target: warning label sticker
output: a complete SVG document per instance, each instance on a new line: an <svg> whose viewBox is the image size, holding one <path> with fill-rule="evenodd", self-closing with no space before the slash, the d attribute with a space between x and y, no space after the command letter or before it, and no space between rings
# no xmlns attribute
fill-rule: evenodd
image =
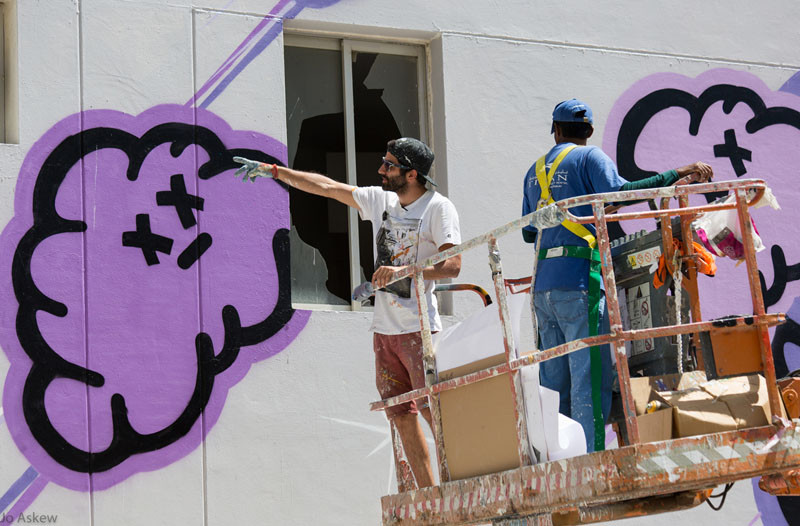
<svg viewBox="0 0 800 526"><path fill-rule="evenodd" d="M657 245L648 249L633 253L627 256L627 261L631 269L636 269L642 267L649 267L657 263L661 254L661 247Z"/></svg>
<svg viewBox="0 0 800 526"><path fill-rule="evenodd" d="M630 326L632 330L638 330L652 328L652 318L650 296L650 283L645 283L640 285L629 288L626 292L627 300L627 308L630 321ZM636 355L654 350L654 342L652 338L633 341L632 355Z"/></svg>

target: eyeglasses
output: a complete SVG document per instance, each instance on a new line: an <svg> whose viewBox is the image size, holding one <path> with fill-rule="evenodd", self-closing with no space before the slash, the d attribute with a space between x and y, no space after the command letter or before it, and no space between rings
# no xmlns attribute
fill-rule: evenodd
<svg viewBox="0 0 800 526"><path fill-rule="evenodd" d="M387 170L391 167L395 167L406 170L412 170L413 168L399 164L394 163L388 160L384 157L382 157L382 164Z"/></svg>

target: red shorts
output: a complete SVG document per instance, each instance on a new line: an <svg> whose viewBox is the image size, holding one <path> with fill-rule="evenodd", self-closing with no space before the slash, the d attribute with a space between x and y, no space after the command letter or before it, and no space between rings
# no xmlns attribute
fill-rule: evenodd
<svg viewBox="0 0 800 526"><path fill-rule="evenodd" d="M376 372L376 386L382 399L393 397L425 386L425 376L422 357L423 351L421 332L403 334L389 335L374 333L375 368ZM424 407L428 404L426 399L421 399L387 408L385 412L387 417L391 417L404 414L418 414L418 407Z"/></svg>

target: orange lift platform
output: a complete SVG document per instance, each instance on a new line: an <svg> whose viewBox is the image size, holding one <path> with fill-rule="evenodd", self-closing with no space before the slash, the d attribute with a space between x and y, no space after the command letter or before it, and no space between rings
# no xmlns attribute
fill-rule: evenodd
<svg viewBox="0 0 800 526"><path fill-rule="evenodd" d="M790 378L777 382L768 329L785 321L785 314L766 314L757 268L749 207L759 202L768 190L761 179L673 186L655 189L582 196L554 203L397 273L395 281L412 275L421 313L427 312L421 269L482 245L487 245L505 348L505 363L445 381L437 380L434 350L427 316L420 316L426 380L424 388L370 404L375 411L412 400L427 399L431 409L440 485L417 489L396 433L393 429L399 493L382 497L382 520L385 525L479 524L510 525L586 524L687 509L705 502L717 486L762 475L761 487L775 494L800 494L800 420L798 416L798 383ZM701 319L697 288L696 256L692 247L692 221L704 213L735 209L742 234L753 314L725 319L726 331L755 334L754 352L760 352L761 373L766 380L770 414L784 415L781 388L792 420L774 415L770 425L641 444L631 387L626 342L689 334L696 345L700 333L720 325ZM517 355L513 342L498 239L531 224L539 229L555 227L565 219L596 225L611 333L573 341L546 350ZM626 438L619 448L538 464L530 452L520 378L520 369L591 346L609 344L615 356L623 412L621 430ZM451 480L444 445L439 400L440 393L504 374L509 378L516 422L519 468L458 480ZM661 254L675 264L677 284L684 269L683 287L689 292L691 311L690 322L633 330L623 328L608 233L608 222L650 218L661 221ZM728 191L736 200L690 207L689 195ZM609 204L634 201L651 201L651 211L622 212ZM672 216L678 216L685 250L676 254L673 242ZM587 204L592 206L593 216L576 217L568 211L575 206ZM677 199L678 208L668 208L671 198ZM702 355L695 356L702 368Z"/></svg>

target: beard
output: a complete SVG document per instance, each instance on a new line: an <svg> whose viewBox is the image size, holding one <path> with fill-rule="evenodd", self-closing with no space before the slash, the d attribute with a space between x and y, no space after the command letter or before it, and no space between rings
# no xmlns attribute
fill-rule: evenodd
<svg viewBox="0 0 800 526"><path fill-rule="evenodd" d="M402 191L407 187L408 183L404 175L399 175L394 177L385 177L386 181L382 181L382 189L385 191L391 191L396 193L400 193Z"/></svg>

